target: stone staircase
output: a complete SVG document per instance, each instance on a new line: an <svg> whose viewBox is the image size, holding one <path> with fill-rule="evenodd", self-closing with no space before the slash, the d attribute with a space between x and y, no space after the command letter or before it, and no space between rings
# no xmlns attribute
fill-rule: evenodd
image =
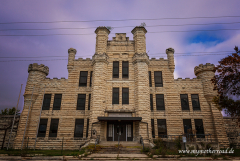
<svg viewBox="0 0 240 161"><path fill-rule="evenodd" d="M129 160L127 159L136 160L146 160L151 159L146 155L142 153L141 154L142 145L136 142L127 142L121 141L118 149L118 142L106 142L102 141L99 145L101 146L101 149L97 152L91 154L85 157L80 158L83 160L117 160L115 159L124 160Z"/></svg>

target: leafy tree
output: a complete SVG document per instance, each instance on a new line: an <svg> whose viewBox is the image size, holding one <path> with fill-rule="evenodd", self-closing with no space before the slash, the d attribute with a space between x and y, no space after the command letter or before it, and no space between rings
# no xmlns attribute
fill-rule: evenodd
<svg viewBox="0 0 240 161"><path fill-rule="evenodd" d="M3 110L2 109L0 115L14 115L16 110L16 115L17 115L21 114L18 112L21 110L17 110L17 112L15 107L11 107L13 108L8 108L10 109L6 108Z"/></svg>
<svg viewBox="0 0 240 161"><path fill-rule="evenodd" d="M211 80L214 84L214 90L218 90L218 96L214 96L213 102L219 105L219 110L223 110L224 109L226 114L230 115L232 117L239 117L240 115L240 100L234 100L229 97L230 95L235 96L240 96L240 52L237 46L236 45L234 49L236 53L234 53L220 60L218 65L215 67L215 71L217 71L218 75L214 75L216 76Z"/></svg>

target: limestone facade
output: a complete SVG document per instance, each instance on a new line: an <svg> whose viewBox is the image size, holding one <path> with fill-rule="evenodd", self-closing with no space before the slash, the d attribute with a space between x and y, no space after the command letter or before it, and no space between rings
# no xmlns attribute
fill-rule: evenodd
<svg viewBox="0 0 240 161"><path fill-rule="evenodd" d="M197 78L175 79L173 74L175 69L174 58L174 49L170 48L166 49L167 59L150 59L146 51L146 36L147 30L142 26L136 27L132 30L133 40L129 40L125 33L116 33L112 40L108 40L108 36L110 32L106 27L99 27L95 30L96 36L96 40L95 53L91 59L75 59L76 49L70 48L68 51L68 79L63 78L59 79L55 78L51 79L47 78L49 71L48 67L44 65L30 64L28 70L29 74L24 96L24 107L20 119L18 131L14 144L14 148L21 148L23 142L23 148L27 143L26 138L30 138L28 142L28 147L33 148L35 143L35 139L38 134L39 124L39 115L43 119L47 120L44 137L37 137L36 144L36 149L60 149L62 145L64 149L76 149L90 139L93 139L99 136L101 141L116 141L119 133L122 141L138 141L142 136L145 143L149 143L153 137L159 137L160 131L164 126L158 125L158 120L165 120L165 130L167 135L180 135L184 133L183 119L190 119L192 130L195 130L195 119L202 120L204 130L204 134L211 134L214 141L218 142L220 146L228 145L227 135L223 125L223 119L221 113L211 101L212 97L216 95L210 80L214 75L213 64L200 65L195 67L194 71ZM188 95L189 110L182 110L180 94ZM200 106L200 110L193 110L191 97L193 93L198 96ZM53 138L51 133L51 119L59 119L57 129L57 134ZM50 98L50 107L41 111L46 93ZM53 106L55 97L55 96L61 94L59 110L55 110ZM78 99L84 95L85 108L78 110ZM159 79L156 72L161 75L160 85L156 85L155 79ZM157 109L157 102L161 96L161 101L158 105L165 109ZM81 136L76 138L75 133L78 129ZM81 125L76 125L77 119L81 119ZM81 84L80 77L86 84ZM114 69L114 64L119 66ZM113 101L113 97L119 101ZM24 135L25 125L26 127L25 137ZM119 75L115 77L116 71ZM127 70L127 77L124 75ZM123 65L127 63L127 68ZM114 93L115 88L117 92Z"/></svg>

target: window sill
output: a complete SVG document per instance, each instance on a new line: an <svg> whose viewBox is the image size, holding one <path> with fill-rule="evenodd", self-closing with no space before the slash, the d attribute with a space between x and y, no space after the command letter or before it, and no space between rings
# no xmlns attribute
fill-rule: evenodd
<svg viewBox="0 0 240 161"><path fill-rule="evenodd" d="M48 140L59 140L59 138L55 137L48 137Z"/></svg>
<svg viewBox="0 0 240 161"><path fill-rule="evenodd" d="M190 110L182 110L182 112L190 112Z"/></svg>

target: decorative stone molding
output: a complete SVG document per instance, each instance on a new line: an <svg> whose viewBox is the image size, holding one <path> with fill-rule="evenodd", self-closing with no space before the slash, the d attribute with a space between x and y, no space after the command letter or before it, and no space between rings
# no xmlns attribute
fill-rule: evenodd
<svg viewBox="0 0 240 161"><path fill-rule="evenodd" d="M69 48L68 51L68 53L72 53L76 54L77 52L77 50L73 48Z"/></svg>
<svg viewBox="0 0 240 161"><path fill-rule="evenodd" d="M28 74L30 71L38 71L42 72L46 74L46 77L49 73L49 68L46 66L42 64L38 65L37 63L32 63L34 64L29 64L28 70Z"/></svg>
<svg viewBox="0 0 240 161"><path fill-rule="evenodd" d="M149 55L148 57L147 53L135 53L133 57L133 64L137 63L138 62L146 62L149 66Z"/></svg>
<svg viewBox="0 0 240 161"><path fill-rule="evenodd" d="M108 64L107 58L108 60L108 55L105 53L95 53L93 57L92 58L92 65L93 65L97 62L103 62Z"/></svg>
<svg viewBox="0 0 240 161"><path fill-rule="evenodd" d="M210 71L215 72L214 70L215 66L214 64L206 63L206 65L200 64L200 65L195 67L194 70L195 75L197 76L202 72L206 71Z"/></svg>

